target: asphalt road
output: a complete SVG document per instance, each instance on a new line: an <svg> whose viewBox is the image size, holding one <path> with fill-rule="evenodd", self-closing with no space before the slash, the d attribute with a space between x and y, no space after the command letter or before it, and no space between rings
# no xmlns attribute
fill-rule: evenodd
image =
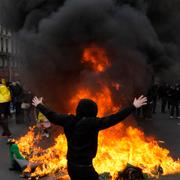
<svg viewBox="0 0 180 180"><path fill-rule="evenodd" d="M158 112L154 116L152 120L145 120L147 121L140 120L139 123L140 126L143 127L146 134L153 134L157 136L157 138L166 142L165 146L170 150L172 156L176 159L180 156L180 120L174 119L169 119L169 118L168 114L162 114ZM6 139L1 137L0 138L0 179L3 180L16 180L20 179L19 174L15 172L9 171L8 169L10 166L8 154L8 147L6 144ZM17 137L24 133L27 129L28 128L24 125L17 125L16 126L15 121L12 117L10 120L10 126L11 130L15 136L16 137ZM174 175L170 176L162 177L159 179L166 180L180 180L180 175ZM0 133L2 132L0 128Z"/></svg>

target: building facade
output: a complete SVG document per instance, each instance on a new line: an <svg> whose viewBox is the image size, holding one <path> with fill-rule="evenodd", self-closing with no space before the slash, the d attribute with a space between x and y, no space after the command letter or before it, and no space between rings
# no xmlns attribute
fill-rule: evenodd
<svg viewBox="0 0 180 180"><path fill-rule="evenodd" d="M17 47L15 39L14 39L12 31L11 31L4 27L0 25L0 79L4 78L8 81L11 81L14 77L17 66L16 58L15 58L17 54Z"/></svg>

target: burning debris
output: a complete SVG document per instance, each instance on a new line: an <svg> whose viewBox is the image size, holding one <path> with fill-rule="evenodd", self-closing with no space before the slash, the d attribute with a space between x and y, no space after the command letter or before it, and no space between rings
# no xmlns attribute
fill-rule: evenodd
<svg viewBox="0 0 180 180"><path fill-rule="evenodd" d="M99 147L97 156L94 160L94 164L95 168L100 175L101 173L101 179L107 179L112 176L112 178L118 178L119 176L122 178L127 178L127 175L138 176L139 178L143 173L143 177L158 177L161 175L174 174L180 172L180 160L175 161L171 158L167 149L161 148L156 140L151 137L146 137L142 131L138 129L131 127L126 128L122 123L117 127L112 128L100 133L99 138ZM22 154L31 162L37 162L42 165L38 166L34 172L30 174L30 177L42 177L48 175L56 174L60 178L61 175L67 174L66 159L66 155L67 147L65 135L61 134L55 139L55 144L47 149L43 149L38 146L39 137L35 133L32 127L29 132L18 140L17 143ZM123 136L116 130L121 128L121 132L124 131ZM24 170L27 174L28 169ZM129 163L134 165L130 165L127 165ZM110 173L103 173L108 172Z"/></svg>
<svg viewBox="0 0 180 180"><path fill-rule="evenodd" d="M144 174L143 173L141 168L135 167L129 164L127 166L123 171L123 172L118 173L118 178L117 176L116 180L141 180L146 178Z"/></svg>

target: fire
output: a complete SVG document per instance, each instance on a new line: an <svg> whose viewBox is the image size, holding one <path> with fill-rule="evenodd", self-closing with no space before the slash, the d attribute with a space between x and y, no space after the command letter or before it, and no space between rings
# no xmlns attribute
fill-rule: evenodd
<svg viewBox="0 0 180 180"><path fill-rule="evenodd" d="M57 137L55 141L55 145L46 149L44 149L38 146L39 143L41 139L40 140L40 136L39 132L36 136L35 129L35 127L31 128L30 129L26 135L22 137L16 142L22 154L31 162L38 163L39 165L36 169L31 175L31 177L37 177L35 176L41 177L45 175L51 174L59 172L59 171L66 172L66 166L67 162L66 160L67 144L66 140L65 135L61 134ZM25 172L29 172L29 166L25 171Z"/></svg>
<svg viewBox="0 0 180 180"><path fill-rule="evenodd" d="M121 86L120 85L119 83L115 82L113 82L112 85L117 91L119 91Z"/></svg>
<svg viewBox="0 0 180 180"><path fill-rule="evenodd" d="M114 104L112 100L112 95L110 90L107 86L103 85L102 84L101 90L100 88L98 92L93 92L88 89L84 88L78 90L75 96L70 100L70 104L71 108L69 109L74 109L73 112L75 112L75 108L80 100L84 98L88 98L91 99L97 103L98 107L98 116L100 117L107 113L108 112L117 112L119 108L119 107Z"/></svg>
<svg viewBox="0 0 180 180"><path fill-rule="evenodd" d="M99 133L98 142L98 152L96 157L93 162L95 168L100 175L100 173L109 172L113 177L118 171L122 171L126 166L129 163L135 166L142 168L144 173L147 173L151 177L156 177L157 173L156 169L159 166L163 167L164 175L171 174L180 173L180 160L175 160L170 156L170 152L166 149L161 147L156 139L151 137L146 137L144 133L140 129L132 127L126 127L121 123L113 127ZM41 138L40 134L35 134L35 127L32 127L26 135L20 138L17 142L22 153L31 162L37 162L40 164L31 175L32 177L56 174L62 172L67 174L66 160L67 144L66 139L64 134L60 134L55 140L54 145L46 149L39 147L38 142L40 142ZM97 103L99 111L98 116L103 116L108 113L114 113L118 111L119 107L113 101L112 93L107 83L100 83L100 87L99 90L94 92L92 89L85 87L79 87L69 102L70 112L74 112L77 105L80 99L87 98L91 99ZM110 63L105 50L93 44L84 50L82 63L90 63L94 71L102 74L110 64ZM120 84L115 82L111 84L118 92L121 87ZM28 171L29 169L24 170Z"/></svg>
<svg viewBox="0 0 180 180"><path fill-rule="evenodd" d="M20 149L24 156L28 155L26 156L29 156L33 150L33 152L37 152L41 151L41 148L38 148L34 145L37 143L41 140L41 138L40 134L35 135L34 131L35 127L36 126L32 127L31 127L26 135L20 138L17 142Z"/></svg>
<svg viewBox="0 0 180 180"><path fill-rule="evenodd" d="M110 66L110 62L106 53L104 49L94 44L93 43L90 47L86 48L85 49L83 55L82 63L87 63L91 65L92 69L96 72L103 72L107 69L106 68Z"/></svg>
<svg viewBox="0 0 180 180"><path fill-rule="evenodd" d="M135 166L142 168L144 173L146 173L153 178L156 174L155 170L157 166L161 166L164 171L164 175L178 173L180 172L180 161L175 161L171 158L167 149L160 147L158 143L154 138L150 137L146 137L143 132L139 129L131 127L126 128L121 125L119 129L119 133L124 127L125 129L125 132L123 136L116 134L110 133L113 132L114 127L104 132L101 132L99 136L99 146L98 153L94 161L95 168L99 173L108 172L112 175L116 172L122 170L126 167L127 163L129 163ZM109 130L109 136L107 137L106 135Z"/></svg>

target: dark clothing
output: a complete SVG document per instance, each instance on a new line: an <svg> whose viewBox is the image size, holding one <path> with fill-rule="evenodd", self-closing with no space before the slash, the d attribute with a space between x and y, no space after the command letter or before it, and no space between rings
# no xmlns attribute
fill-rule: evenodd
<svg viewBox="0 0 180 180"><path fill-rule="evenodd" d="M152 109L153 113L156 113L157 101L157 99L155 99L153 100Z"/></svg>
<svg viewBox="0 0 180 180"><path fill-rule="evenodd" d="M176 117L179 117L179 105L178 101L173 101L171 105L171 116L174 116L174 112L176 109Z"/></svg>
<svg viewBox="0 0 180 180"><path fill-rule="evenodd" d="M161 112L164 113L166 112L166 108L168 103L168 97L162 97L161 100Z"/></svg>
<svg viewBox="0 0 180 180"><path fill-rule="evenodd" d="M68 171L69 175L71 178L71 180L98 180L98 174L95 170L93 166L94 165L88 165L90 166L86 165L88 166L79 165L73 164L75 163L68 162Z"/></svg>
<svg viewBox="0 0 180 180"><path fill-rule="evenodd" d="M80 119L83 117L96 117L97 115L98 110L97 105L96 103L91 100L87 99L82 99L79 103L76 109L76 116Z"/></svg>
<svg viewBox="0 0 180 180"><path fill-rule="evenodd" d="M11 85L10 88L12 96L13 104L16 110L16 123L22 123L23 119L22 121L23 118L22 117L22 111L21 107L23 95L23 90L22 86L18 83L15 84L17 85Z"/></svg>
<svg viewBox="0 0 180 180"><path fill-rule="evenodd" d="M158 92L160 98L167 97L168 95L169 86L167 85L163 85L159 87Z"/></svg>
<svg viewBox="0 0 180 180"><path fill-rule="evenodd" d="M171 116L174 116L174 110L176 110L176 117L179 117L179 105L180 93L179 89L174 88L176 89L171 88L170 92L170 96L171 110Z"/></svg>
<svg viewBox="0 0 180 180"><path fill-rule="evenodd" d="M8 136L12 135L11 134L8 126L8 122L9 108L10 103L8 102L6 103L0 103L0 124L2 127L3 131L2 135L5 136L7 135Z"/></svg>
<svg viewBox="0 0 180 180"><path fill-rule="evenodd" d="M154 114L156 111L157 104L158 94L158 87L159 89L158 85L153 85L152 88L151 99L152 97L152 110Z"/></svg>
<svg viewBox="0 0 180 180"><path fill-rule="evenodd" d="M34 122L35 124L34 120L34 109L31 103L33 98L33 94L29 91L28 92L24 91L23 95L22 100L23 103L21 105L21 108L23 112L23 116L24 122L26 122L28 126L29 124L29 126L33 125ZM23 107L23 105L24 103L25 105L25 107Z"/></svg>
<svg viewBox="0 0 180 180"><path fill-rule="evenodd" d="M135 110L135 106L131 106L118 113L105 117L101 118L93 117L84 117L80 119L73 115L59 115L40 104L40 105L37 106L37 109L46 116L48 120L57 125L63 126L64 127L64 131L67 139L68 145L68 149L67 156L68 162L71 162L78 165L91 165L92 163L93 158L96 156L98 143L97 144L98 138L98 132L105 129L115 125L123 120L128 116ZM87 179L88 175L87 174L85 179ZM87 171L89 171L88 168ZM91 173L93 173L92 170Z"/></svg>
<svg viewBox="0 0 180 180"><path fill-rule="evenodd" d="M16 115L16 124L19 124L24 123L23 114L23 112L21 106L22 102L17 102L15 103Z"/></svg>
<svg viewBox="0 0 180 180"><path fill-rule="evenodd" d="M21 84L20 86L17 82L13 89L12 95L15 97L17 97L17 101L21 101L21 97L23 93L23 88L21 86Z"/></svg>
<svg viewBox="0 0 180 180"><path fill-rule="evenodd" d="M10 102L6 102L4 103L0 103L0 114L5 114L3 115L8 116L10 113Z"/></svg>
<svg viewBox="0 0 180 180"><path fill-rule="evenodd" d="M12 83L9 87L11 92L12 98L13 103L17 102L21 102L21 98L22 98L23 91L22 87L18 84L14 85Z"/></svg>
<svg viewBox="0 0 180 180"><path fill-rule="evenodd" d="M159 95L160 99L161 97L161 112L164 113L166 112L166 108L168 103L168 98L169 86L167 85L164 85L160 86L158 93L159 93Z"/></svg>

